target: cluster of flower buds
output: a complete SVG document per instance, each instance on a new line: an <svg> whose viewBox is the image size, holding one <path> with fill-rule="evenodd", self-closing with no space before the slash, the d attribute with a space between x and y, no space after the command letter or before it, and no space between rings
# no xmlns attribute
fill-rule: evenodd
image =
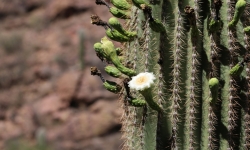
<svg viewBox="0 0 250 150"><path fill-rule="evenodd" d="M129 68L123 64L123 57L118 55L122 53L120 48L115 48L114 44L109 39L120 42L124 42L133 41L137 37L137 33L132 31L128 31L123 28L121 24L117 18L128 19L131 7L133 6L125 0L111 0L113 7L103 0L96 0L96 5L103 5L107 6L110 11L114 15L108 21L108 22L101 20L99 16L95 15L91 15L91 23L95 25L104 27L106 31L106 36L101 39L101 41L94 44L94 48L98 57L102 60L114 65L109 65L105 67L106 73L113 77L122 79L124 88L126 93L127 101L133 106L138 107L142 107L147 103L151 108L157 111L162 111L162 109L153 99L152 92L151 92L155 77L153 73L146 72L137 74L134 70ZM149 25L152 30L156 32L165 32L165 27L158 19L154 19L152 13L152 7L147 3L143 0L132 0L135 6L142 10ZM105 80L101 74L101 72L95 67L91 67L91 74L99 76L101 79L105 88L110 91L116 93L122 92L121 90L121 86L114 82ZM131 95L130 90L136 90L140 92L144 96L145 100L135 98Z"/></svg>

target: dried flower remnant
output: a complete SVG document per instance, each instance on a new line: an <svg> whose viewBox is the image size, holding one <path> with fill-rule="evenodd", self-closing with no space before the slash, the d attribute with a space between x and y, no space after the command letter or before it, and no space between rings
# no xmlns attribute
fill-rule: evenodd
<svg viewBox="0 0 250 150"><path fill-rule="evenodd" d="M97 25L98 26L102 26L107 30L109 27L111 30L111 26L106 22L101 20L99 16L95 15L91 15L91 23Z"/></svg>

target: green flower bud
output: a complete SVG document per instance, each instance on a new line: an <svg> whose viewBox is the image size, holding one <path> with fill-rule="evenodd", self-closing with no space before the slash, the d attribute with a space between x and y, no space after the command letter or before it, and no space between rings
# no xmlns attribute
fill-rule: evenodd
<svg viewBox="0 0 250 150"><path fill-rule="evenodd" d="M209 24L209 31L212 32L216 32L220 30L222 26L222 24L221 20L218 20L212 19Z"/></svg>
<svg viewBox="0 0 250 150"><path fill-rule="evenodd" d="M216 102L218 98L218 94L219 84L219 80L216 78L211 78L209 81L209 87L211 94L211 98L209 100L212 105L213 106Z"/></svg>
<svg viewBox="0 0 250 150"><path fill-rule="evenodd" d="M134 70L127 68L124 66L122 64L119 59L117 55L116 50L113 43L110 41L109 41L107 37L103 37L105 38L102 38L101 43L101 49L100 47L99 49L99 44L96 44L93 46L97 45L98 47L97 47L101 54L101 56L105 57L108 61L110 61L114 64L116 68L120 70L123 74L130 76L133 76L137 73Z"/></svg>
<svg viewBox="0 0 250 150"><path fill-rule="evenodd" d="M230 75L234 77L240 76L240 75L242 72L244 68L244 64L241 62L237 64L230 70Z"/></svg>
<svg viewBox="0 0 250 150"><path fill-rule="evenodd" d="M115 49L118 56L119 55L121 54L123 50L121 48L117 48Z"/></svg>
<svg viewBox="0 0 250 150"><path fill-rule="evenodd" d="M137 35L136 32L134 32L126 31L122 26L117 18L113 17L112 16L109 20L109 23L111 27L112 27L122 34L130 38L133 38Z"/></svg>
<svg viewBox="0 0 250 150"><path fill-rule="evenodd" d="M130 19L130 11L124 11L114 7L111 7L110 10L111 14L116 17L118 18L125 19Z"/></svg>
<svg viewBox="0 0 250 150"><path fill-rule="evenodd" d="M244 28L244 32L248 34L250 33L250 26Z"/></svg>
<svg viewBox="0 0 250 150"><path fill-rule="evenodd" d="M141 9L141 4L145 4L147 3L143 0L132 0L132 1L136 7L139 7L137 8Z"/></svg>
<svg viewBox="0 0 250 150"><path fill-rule="evenodd" d="M125 35L114 29L113 30L109 29L107 30L106 31L106 35L111 39L115 41L122 42L127 42L133 40L133 38L131 38Z"/></svg>
<svg viewBox="0 0 250 150"><path fill-rule="evenodd" d="M235 27L244 11L244 10L246 6L246 1L244 0L238 0L235 7L235 11L233 19L230 23L229 21L229 28Z"/></svg>
<svg viewBox="0 0 250 150"><path fill-rule="evenodd" d="M111 81L106 80L103 84L103 85L105 88L106 89L111 92L115 93L119 93L121 91L122 87L116 83Z"/></svg>
<svg viewBox="0 0 250 150"><path fill-rule="evenodd" d="M119 9L123 10L127 10L131 8L131 5L125 0L111 0L111 3L116 7Z"/></svg>
<svg viewBox="0 0 250 150"><path fill-rule="evenodd" d="M130 105L134 106L135 107L141 107L146 105L146 101L145 100L137 99L133 99L129 101Z"/></svg>
<svg viewBox="0 0 250 150"><path fill-rule="evenodd" d="M106 66L105 69L106 73L113 77L118 78L122 76L122 74L116 67L112 66Z"/></svg>
<svg viewBox="0 0 250 150"><path fill-rule="evenodd" d="M104 57L103 52L102 54L103 51L102 44L98 42L94 44L94 49L96 52L97 53L101 56Z"/></svg>

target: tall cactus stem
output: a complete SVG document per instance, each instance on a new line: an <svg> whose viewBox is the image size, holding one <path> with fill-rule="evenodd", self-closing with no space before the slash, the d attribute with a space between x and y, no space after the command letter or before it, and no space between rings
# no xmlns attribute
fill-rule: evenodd
<svg viewBox="0 0 250 150"><path fill-rule="evenodd" d="M144 126L141 122L142 118L142 114L143 108L138 108L132 107L127 104L126 99L122 101L122 105L124 109L126 116L124 115L122 118L123 125L122 130L124 133L122 139L123 137L124 143L122 149L125 150L130 150L130 149L134 150L138 149L142 149L142 137L144 132ZM138 70L136 60L137 62L137 56L139 51L138 48L139 47L138 42L126 42L125 46L126 50L125 49L124 54L128 59L125 60L125 64L127 65L131 63L134 70ZM140 35L141 30L140 32L141 21L138 16L139 16L139 9L135 8L132 8L130 16L131 19L127 21L129 25L129 30L134 31ZM138 41L138 38L135 38L135 41ZM136 94L135 93L131 91L132 94ZM132 140L133 136L134 137L136 138ZM133 46L133 49L129 48ZM138 142L135 141L139 140L138 141Z"/></svg>
<svg viewBox="0 0 250 150"><path fill-rule="evenodd" d="M128 150L132 147L134 147L134 143L135 141L131 139L134 137L134 133L135 129L134 123L133 123L136 117L136 115L135 108L133 107L129 107L125 105L124 106L125 113L124 116L123 115L122 120L124 124L124 126L122 128L122 132L124 133L122 137L124 140L123 148L121 149Z"/></svg>
<svg viewBox="0 0 250 150"><path fill-rule="evenodd" d="M215 35L216 33L215 34L211 34L210 36L211 48L211 55L210 53L211 61L211 70L209 76L210 78L215 77L217 77L218 78L220 73L219 58L220 49L219 48L216 43L218 42L214 40L217 40L214 38L217 38L217 35Z"/></svg>
<svg viewBox="0 0 250 150"><path fill-rule="evenodd" d="M124 79L126 80L123 80L124 87L126 92L125 97L121 97L121 100L123 101L120 101L122 105L124 111L123 115L121 119L123 123L122 130L123 134L122 139L123 137L124 143L122 149L125 150L131 149L131 146L133 149L137 149L135 140L132 140L132 138L138 139L138 133L136 133L137 129L136 129L140 121L137 120L137 118L138 112L137 114L136 109L137 107L131 107L130 101L129 103L128 99L133 102L133 99L130 94L131 94L129 90L128 83L129 79ZM131 105L133 106L133 104Z"/></svg>
<svg viewBox="0 0 250 150"><path fill-rule="evenodd" d="M245 111L244 120L245 121L244 126L244 144L243 148L246 149L250 149L250 88L248 88L247 91L247 96L246 103L244 111ZM249 63L246 68L246 74L247 86L250 86L250 68Z"/></svg>
<svg viewBox="0 0 250 150"><path fill-rule="evenodd" d="M220 90L219 86L220 72L220 57L221 49L219 48L220 40L219 42L221 27L220 10L222 3L220 0L210 0L210 10L207 15L207 19L205 20L203 33L204 35L204 40L205 54L208 60L203 60L203 66L205 69L203 72L203 85L207 85L208 85L209 89L205 86L202 87L203 92L202 115L202 145L202 149L209 149L213 150L219 147L219 121L220 116L219 109L220 102L219 97ZM213 30L211 24L215 22ZM209 90L209 92L206 91Z"/></svg>
<svg viewBox="0 0 250 150"><path fill-rule="evenodd" d="M216 112L217 110L217 105L219 100L218 93L219 92L218 89L217 90L215 93L211 93L212 95L214 94L217 96L213 96L211 104L209 106L209 114L208 118L209 122L209 126L208 133L209 131L208 148L211 149L216 149L218 145L217 145L218 140L219 140L217 136L217 132L216 128L218 124L218 112ZM213 33L208 37L210 37L210 41L211 45L210 49L211 51L210 56L211 66L211 70L209 73L209 79L216 78L218 79L220 74L220 69L219 56L220 50L217 45L218 41L215 41L218 37L217 33Z"/></svg>
<svg viewBox="0 0 250 150"><path fill-rule="evenodd" d="M198 96L196 92L199 90L197 86L197 81L196 83L197 77L197 73L198 69L197 66L200 65L198 61L199 53L198 55L196 47L197 46L193 45L192 50L192 56L191 63L192 61L191 72L192 72L190 78L191 80L189 90L190 90L189 97L189 109L188 113L189 127L189 149L192 150L196 149L195 147L195 143L194 139L196 138L194 132L195 132L196 124L197 121L195 121L196 117L195 118L195 113L197 113L196 109L198 102L197 96L198 98Z"/></svg>
<svg viewBox="0 0 250 150"><path fill-rule="evenodd" d="M173 55L174 60L173 64L172 79L172 90L171 99L173 102L171 107L172 111L172 115L171 113L172 119L171 118L172 126L172 143L171 147L172 149L176 149L180 146L178 140L182 140L177 138L179 137L178 135L179 125L178 125L180 118L179 112L181 100L182 90L181 79L181 75L182 67L181 69L182 63L182 53L184 43L183 37L184 31L183 26L182 28L183 19L180 11L178 6L176 11L177 13L176 21L175 35L173 35L177 38L174 40Z"/></svg>
<svg viewBox="0 0 250 150"><path fill-rule="evenodd" d="M188 133L187 138L188 136L188 145L187 149L192 150L199 148L199 145L197 145L196 140L200 139L200 132L196 130L195 129L200 126L198 119L197 121L197 116L199 116L200 110L198 109L200 101L200 89L201 91L199 84L201 83L196 82L201 80L201 72L199 71L200 63L200 52L201 54L200 47L201 42L199 39L200 35L199 30L200 23L199 16L197 13L199 12L198 2L195 0L193 5L194 5L197 11L196 13L193 8L189 6L185 6L185 12L187 15L189 21L190 27L191 45L189 45L191 50L190 55L191 53L191 59L189 63L190 65L189 83L187 84L189 85L187 99L187 113L186 117L187 123Z"/></svg>
<svg viewBox="0 0 250 150"><path fill-rule="evenodd" d="M237 103L238 97L238 89L239 85L238 84L239 80L237 77L231 76L230 75L229 82L229 95L228 114L228 127L227 125L228 133L228 149L234 149L237 147L238 143L236 140L238 138L235 135L237 129L239 118L236 117L238 112L238 101ZM228 43L228 47L230 54L230 68L232 69L233 66L236 65L237 61L237 57L239 50L239 49L236 45L236 29L232 29L229 25L228 30L228 39L229 37ZM233 3L229 0L227 0L228 10L227 8L228 18L228 22L230 22L232 15L234 11L234 3Z"/></svg>
<svg viewBox="0 0 250 150"><path fill-rule="evenodd" d="M138 58L136 54L138 53L137 47L138 49L139 45L139 41L138 38L135 38L134 44L133 47L133 53L135 54L133 58L133 63L134 61L133 66L134 70L135 69L137 68L136 64L137 66L136 60L137 62ZM138 32L139 31L139 27L137 25L139 24L136 22L139 22L139 18L137 16L136 18L135 27L135 31ZM137 9L136 12L137 15L139 10L139 9Z"/></svg>
<svg viewBox="0 0 250 150"><path fill-rule="evenodd" d="M243 142L242 148L246 149L250 149L250 87L250 66L249 62L246 62L246 70L245 68L246 74L246 88L247 86L246 93L247 91L246 97L246 101L243 106L243 111L244 111L243 115L242 120L244 120L243 125L243 135L242 144ZM250 37L249 33L245 32L244 37L244 44L245 42L244 48L247 50L246 55L249 55L250 53ZM248 6L245 10L244 15L245 13L245 18L249 13L249 8ZM244 25L250 27L250 20L246 20L244 23L246 24Z"/></svg>
<svg viewBox="0 0 250 150"><path fill-rule="evenodd" d="M131 111L133 116L134 116L133 131L131 134L140 142L136 142L134 141L133 145L133 149L142 149L143 136L144 124L143 122L142 124L142 112L145 105L142 109L130 108L129 108ZM131 63L134 70L137 70L137 61L138 49L139 45L138 38L135 38L134 41L136 42L131 42L127 43L127 49L125 53L127 58L131 58L126 60L126 64L127 64ZM131 19L129 23L130 29L131 30L135 31L136 33L140 33L140 28L141 22L138 16L139 12L139 9L135 8L131 11L134 13L131 13ZM134 92L131 93L135 94ZM129 55L132 54L134 55ZM134 48L131 48L132 47Z"/></svg>
<svg viewBox="0 0 250 150"><path fill-rule="evenodd" d="M216 91L211 91L215 93L210 92L210 96L212 96L212 100L209 105L208 110L208 144L208 148L212 150L218 148L218 143L219 139L216 128L218 127L218 120L219 114L217 111L217 107L219 99L218 94L218 89L217 87ZM219 37L218 33L221 27L219 25L221 24L218 24L217 30L210 32L209 38L210 40L210 57L211 69L209 73L209 78L210 80L214 78L219 79L220 77L220 66L219 57L220 49L218 45L219 41L218 42ZM210 10L211 16L213 19L214 17L217 22L221 22L220 17L220 9L222 4L223 3L219 0L215 1L211 1L211 6ZM215 95L215 96L212 95L216 94ZM215 85L218 86L220 85Z"/></svg>
<svg viewBox="0 0 250 150"><path fill-rule="evenodd" d="M214 112L213 108L210 104L209 109L209 113L208 117L209 121L209 125L208 134L209 134L208 139L209 143L208 144L208 148L212 150L217 148L216 141L217 143L216 132L216 125L218 124L216 124L218 120L215 113Z"/></svg>

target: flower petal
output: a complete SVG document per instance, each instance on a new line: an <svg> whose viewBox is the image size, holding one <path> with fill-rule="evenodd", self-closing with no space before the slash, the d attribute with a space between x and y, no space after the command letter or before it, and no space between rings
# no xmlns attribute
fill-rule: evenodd
<svg viewBox="0 0 250 150"><path fill-rule="evenodd" d="M133 76L131 81L127 83L129 84L128 85L131 89L140 90L140 91L150 88L154 82L155 78L156 79L153 73L145 72L144 73L140 73L136 76Z"/></svg>

